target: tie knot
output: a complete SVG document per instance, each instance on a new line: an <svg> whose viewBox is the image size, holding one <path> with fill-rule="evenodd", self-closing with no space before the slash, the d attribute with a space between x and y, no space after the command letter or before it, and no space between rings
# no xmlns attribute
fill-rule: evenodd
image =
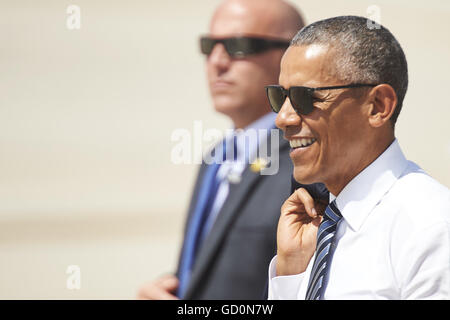
<svg viewBox="0 0 450 320"><path fill-rule="evenodd" d="M324 220L331 220L335 223L336 223L342 218L342 214L341 213L337 207L336 202L336 200L333 200L327 207L325 211L324 218Z"/></svg>

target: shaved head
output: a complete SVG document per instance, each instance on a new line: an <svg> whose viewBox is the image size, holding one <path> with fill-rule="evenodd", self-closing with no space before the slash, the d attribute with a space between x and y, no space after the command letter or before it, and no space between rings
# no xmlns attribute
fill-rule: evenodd
<svg viewBox="0 0 450 320"><path fill-rule="evenodd" d="M240 28L235 32L247 33L257 35L279 38L283 38L289 40L305 25L302 17L295 7L285 1L279 0L224 0L216 10L211 21L211 28L216 20L225 20L230 24L236 23L236 28Z"/></svg>
<svg viewBox="0 0 450 320"><path fill-rule="evenodd" d="M280 62L285 50L281 48L274 48L260 53L247 56L243 58L234 58L229 56L222 44L217 44L209 55L207 61L207 70L210 89L215 109L231 118L236 128L244 128L250 124L271 111L265 93L264 87L278 82L280 67ZM217 8L211 20L209 36L213 38L225 38L245 36L282 39L290 41L293 37L304 25L301 15L293 6L282 0L225 0Z"/></svg>

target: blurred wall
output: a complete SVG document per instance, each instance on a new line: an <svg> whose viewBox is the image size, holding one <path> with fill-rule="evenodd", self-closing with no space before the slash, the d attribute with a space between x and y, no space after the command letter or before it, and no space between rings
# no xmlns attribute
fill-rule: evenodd
<svg viewBox="0 0 450 320"><path fill-rule="evenodd" d="M197 48L197 35L207 32L210 17L219 0L130 1L46 0L39 1L1 0L0 5L0 299L133 299L140 284L175 269L185 214L196 172L196 164L176 165L171 162L171 151L175 144L170 138L175 129L183 128L192 131L196 120L203 119L203 127L225 129L230 125L229 121L212 110L205 80L204 61ZM375 4L380 10L381 23L391 30L404 48L409 65L410 85L397 126L397 136L407 157L416 162L444 185L450 186L450 145L449 132L450 104L447 99L450 49L450 3L446 1L367 1L361 0L331 1L291 1L303 11L307 22L343 14L368 15L368 7ZM81 8L81 29L67 29L68 6L73 4ZM68 265L78 265L81 271L81 288L69 290L66 284L70 274L66 273Z"/></svg>

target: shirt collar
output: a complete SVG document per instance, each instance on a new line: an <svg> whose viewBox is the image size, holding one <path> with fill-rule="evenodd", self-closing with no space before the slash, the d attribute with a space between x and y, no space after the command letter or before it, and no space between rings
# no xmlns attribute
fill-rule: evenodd
<svg viewBox="0 0 450 320"><path fill-rule="evenodd" d="M268 139L268 133L260 136L258 130L269 130L275 128L275 123L276 114L272 112L261 117L246 127L242 130L229 132L225 137L226 143L231 143L234 136L236 136L237 157L236 161L225 161L221 166L217 174L219 179L223 179L232 172L237 175L241 175L247 164L251 162L257 153L258 146L263 142L258 138ZM223 154L223 144L220 144L218 154ZM254 139L255 136L248 131L251 129L255 131L257 139ZM246 136L252 136L253 139L246 139Z"/></svg>
<svg viewBox="0 0 450 320"><path fill-rule="evenodd" d="M261 129L269 129L274 128L275 124L274 124L277 114L273 112L269 112L255 121L250 124L246 127L245 126L244 131L247 131L248 129L252 129L256 130Z"/></svg>
<svg viewBox="0 0 450 320"><path fill-rule="evenodd" d="M271 112L266 114L250 124L241 131L235 132L235 131L226 138L229 139L235 134L237 139L237 152L238 160L245 163L250 161L254 156L257 150L258 146L263 142L258 139L260 138L267 139L268 134L259 135L259 130L269 130L275 127L275 119L278 114ZM251 137L255 137L250 133L248 132L252 129L256 135L256 139L246 138L246 136Z"/></svg>
<svg viewBox="0 0 450 320"><path fill-rule="evenodd" d="M330 201L336 199L337 206L346 221L352 230L358 231L370 213L392 186L401 174L406 168L408 162L400 148L396 138L392 143L378 158L362 171L347 184L337 197L330 193Z"/></svg>

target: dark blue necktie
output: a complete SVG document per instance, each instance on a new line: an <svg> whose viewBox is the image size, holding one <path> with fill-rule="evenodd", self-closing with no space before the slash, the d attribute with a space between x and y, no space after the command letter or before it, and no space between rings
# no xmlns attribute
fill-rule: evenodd
<svg viewBox="0 0 450 320"><path fill-rule="evenodd" d="M198 249L205 235L204 228L212 209L217 192L222 181L217 177L217 173L223 161L233 159L236 159L236 137L234 136L231 142L227 144L225 140L222 145L222 154L220 158L222 161L216 161L206 167L198 195L196 206L189 223L183 248L179 273L179 280L178 297L183 298L188 284Z"/></svg>
<svg viewBox="0 0 450 320"><path fill-rule="evenodd" d="M316 254L310 277L306 296L306 300L318 300L322 299L325 291L325 284L330 266L333 252L332 247L338 223L342 217L342 216L336 205L336 200L330 203L326 209L321 223L318 230L317 239Z"/></svg>

